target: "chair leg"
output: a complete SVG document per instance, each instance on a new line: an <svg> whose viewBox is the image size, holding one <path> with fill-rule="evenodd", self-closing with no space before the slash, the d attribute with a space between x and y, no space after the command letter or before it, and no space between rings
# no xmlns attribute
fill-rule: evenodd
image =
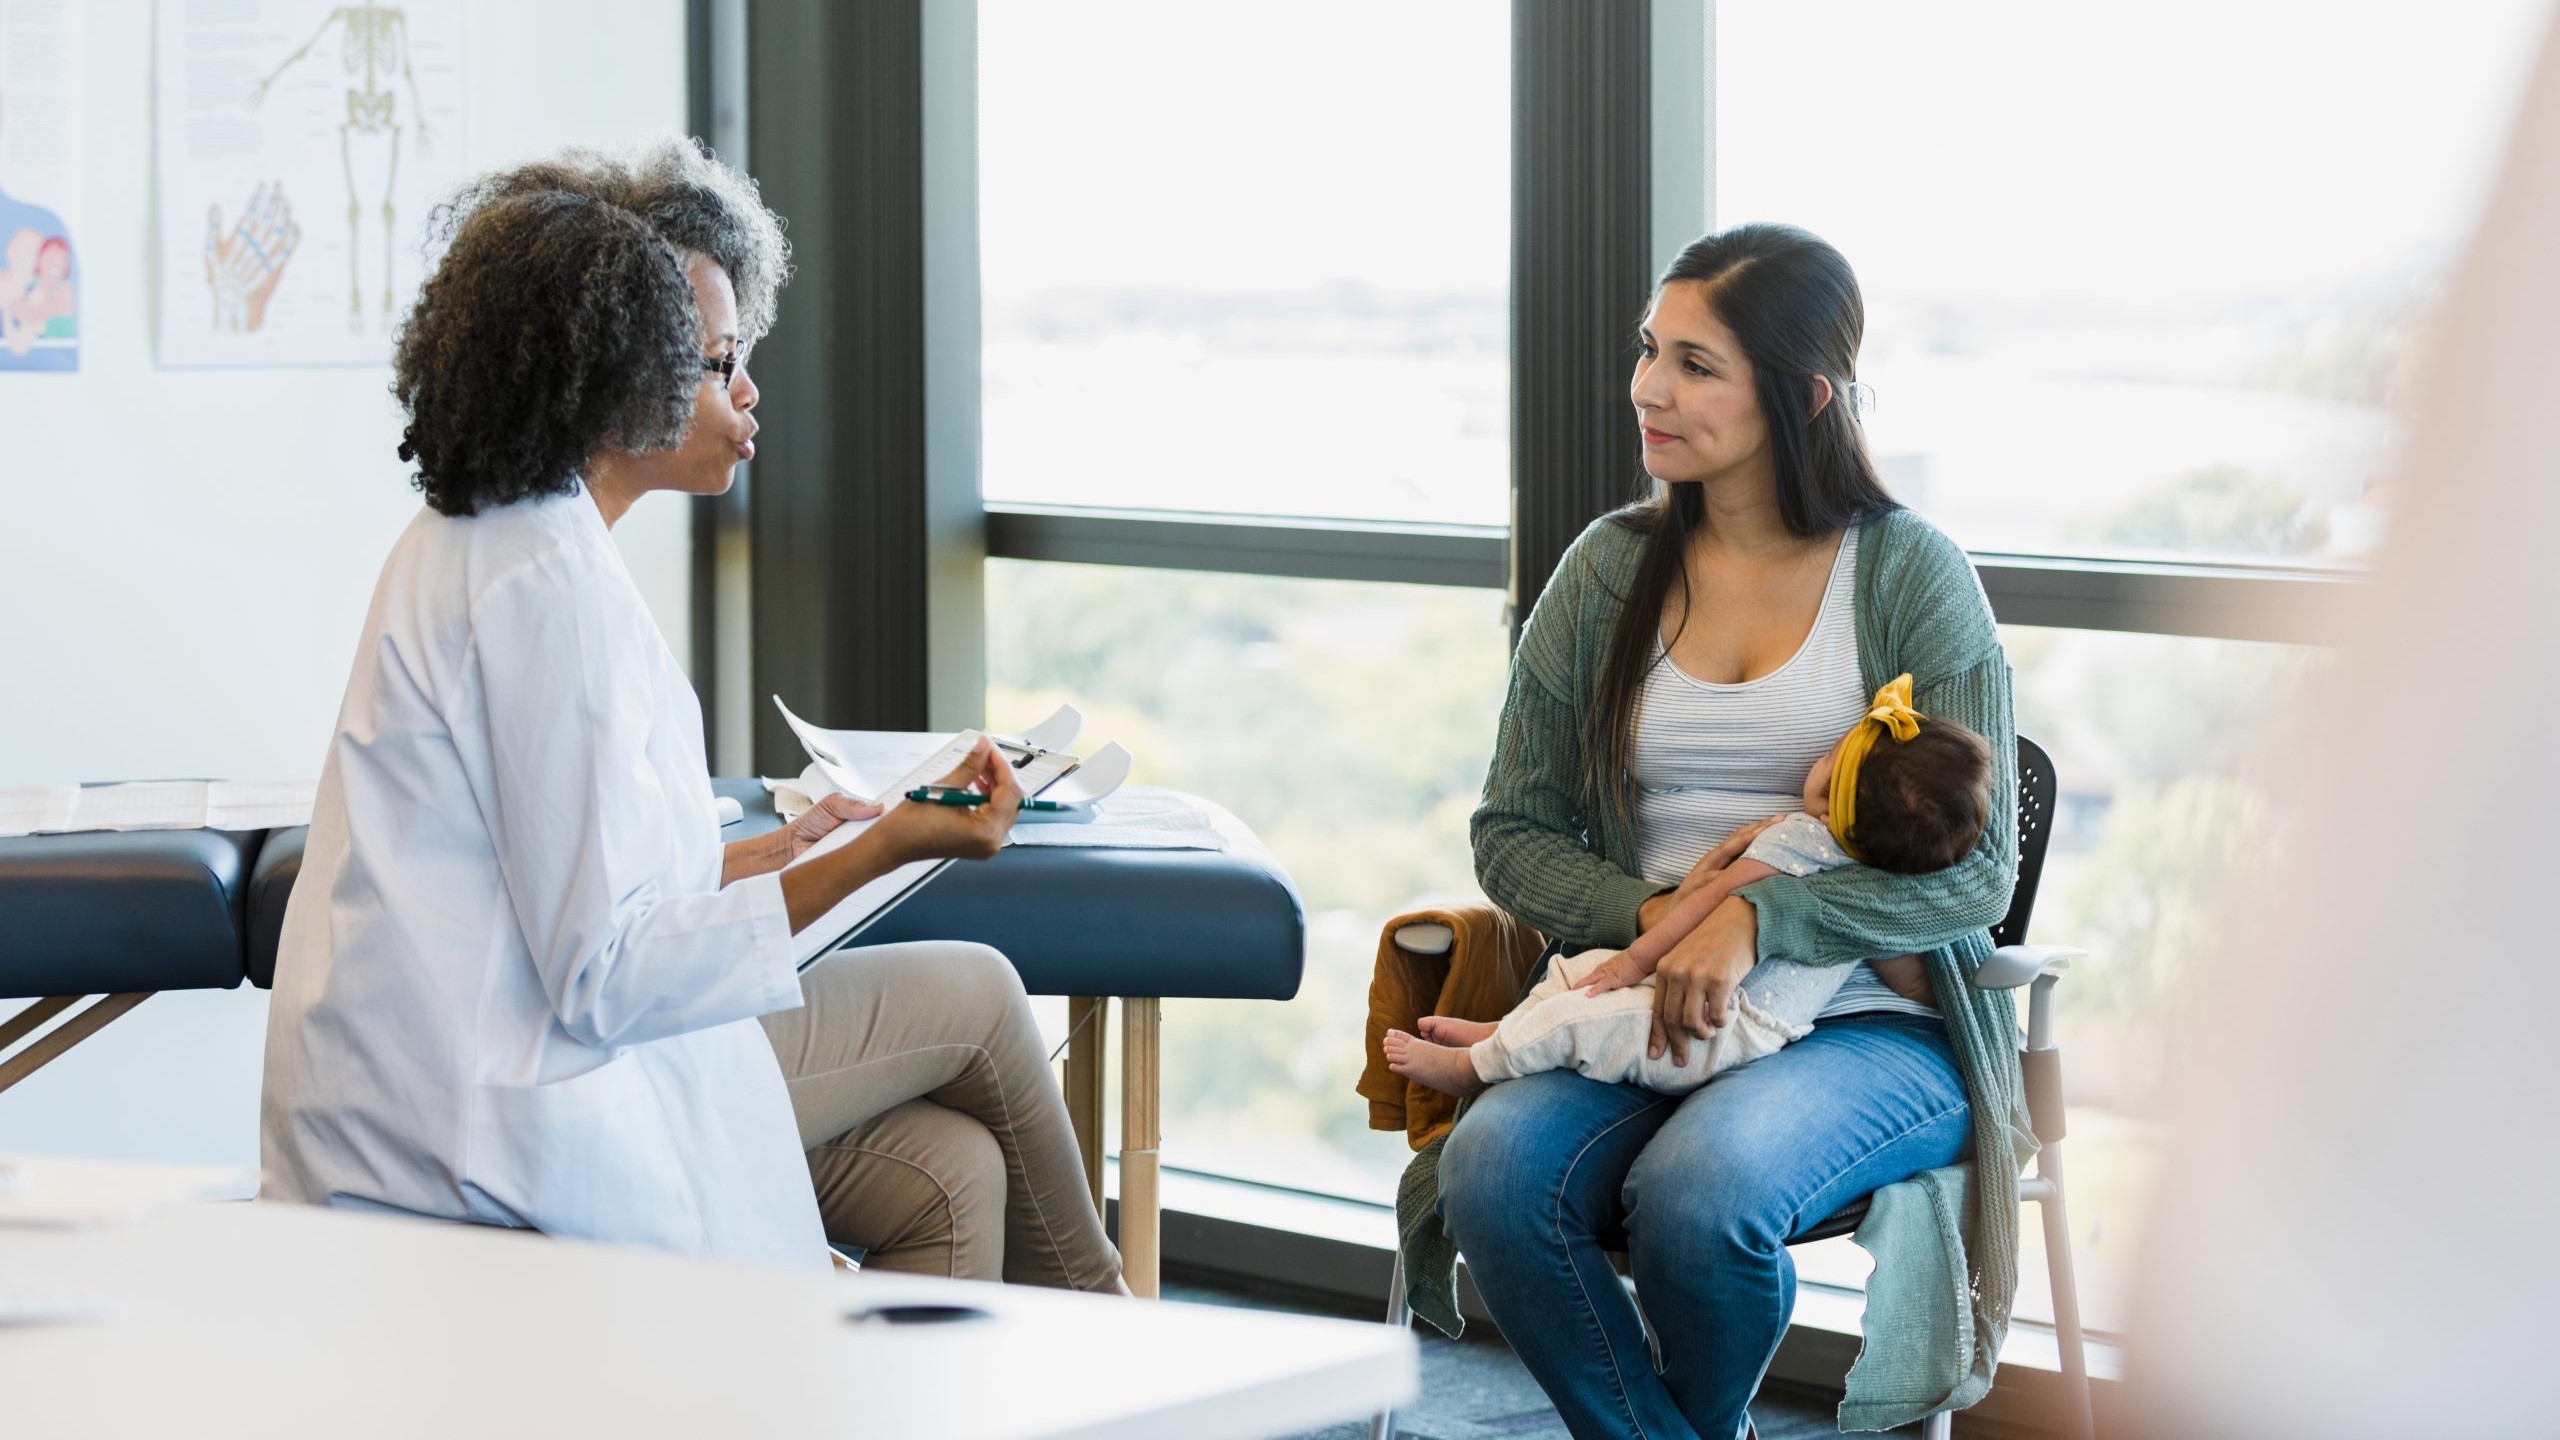
<svg viewBox="0 0 2560 1440"><path fill-rule="evenodd" d="M2037 1159L2037 1175L2047 1185L2040 1204L2065 1390L2064 1401L2067 1433L2076 1440L2095 1440L2092 1394L2076 1290L2059 1141L2047 1143Z"/></svg>
<svg viewBox="0 0 2560 1440"><path fill-rule="evenodd" d="M1391 1270L1389 1303L1386 1319L1388 1325L1401 1328L1410 1325L1410 1314L1405 1288L1401 1252L1399 1248ZM1390 1407L1377 1412L1372 1421L1371 1440L1394 1440L1394 1410Z"/></svg>
<svg viewBox="0 0 2560 1440"><path fill-rule="evenodd" d="M1921 1432L1923 1440L1952 1440L1952 1412L1943 1411L1926 1417L1922 1423Z"/></svg>

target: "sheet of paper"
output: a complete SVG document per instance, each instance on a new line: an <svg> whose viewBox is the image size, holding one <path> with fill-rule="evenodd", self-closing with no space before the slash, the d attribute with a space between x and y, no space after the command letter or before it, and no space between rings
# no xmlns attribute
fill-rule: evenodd
<svg viewBox="0 0 2560 1440"><path fill-rule="evenodd" d="M1114 741L1100 748L1053 783L1036 789L1026 780L1025 791L1063 803L1091 803L1112 795L1126 783L1133 769L1133 756Z"/></svg>
<svg viewBox="0 0 2560 1440"><path fill-rule="evenodd" d="M0 838L60 831L67 828L81 787L67 784L46 786L0 787Z"/></svg>
<svg viewBox="0 0 2560 1440"><path fill-rule="evenodd" d="M273 829L310 824L316 793L316 781L263 782L217 781L209 785L206 826L223 830Z"/></svg>
<svg viewBox="0 0 2560 1440"><path fill-rule="evenodd" d="M0 836L40 833L203 828L230 830L272 829L309 823L316 789L315 782L166 781L83 787L66 785L0 789Z"/></svg>
<svg viewBox="0 0 2560 1440"><path fill-rule="evenodd" d="M79 790L68 830L131 830L205 827L208 816L209 786L203 782L141 782L87 787Z"/></svg>
<svg viewBox="0 0 2560 1440"><path fill-rule="evenodd" d="M891 780L919 768L927 756L936 753L940 738L932 732L838 730L818 726L795 715L777 694L773 700L820 773L839 791L865 799L879 798L892 790L912 788L912 783ZM1071 706L1064 705L1020 736L990 735L1002 745L1009 742L1047 751L1063 751L1081 731L1084 717ZM1045 783L1076 763L1073 756L1061 755L1051 766L1038 772L1038 783ZM1017 765L1018 778L1027 791L1037 792L1030 765ZM959 762L956 758L928 779L938 779ZM1033 765L1048 757L1033 756Z"/></svg>
<svg viewBox="0 0 2560 1440"><path fill-rule="evenodd" d="M1038 750L1065 751L1072 749L1082 731L1083 717L1075 707L1063 704L1043 721L1018 735L991 733L1000 743L1013 742Z"/></svg>
<svg viewBox="0 0 2560 1440"><path fill-rule="evenodd" d="M425 267L422 242L429 210L464 177L464 0L410 0L356 6L333 0L158 0L155 29L156 171L159 225L159 361L163 366L379 364L388 360L394 328L414 297Z"/></svg>
<svg viewBox="0 0 2560 1440"><path fill-rule="evenodd" d="M1095 804L1093 819L1084 823L1026 822L1017 824L1009 839L1014 845L1058 847L1227 850L1230 842L1211 810L1191 796L1157 787L1128 787Z"/></svg>
<svg viewBox="0 0 2560 1440"><path fill-rule="evenodd" d="M881 798L896 784L896 778L915 769L942 744L941 738L929 732L890 732L825 729L799 718L776 695L773 700L811 759L838 790L861 799ZM947 764L933 779L952 768Z"/></svg>
<svg viewBox="0 0 2560 1440"><path fill-rule="evenodd" d="M797 962L803 969L908 894L950 861L926 860L903 865L853 891L795 937ZM982 732L967 729L951 737L881 792L884 814L905 803L904 792L919 785L934 783L955 768L976 747ZM879 822L875 820L843 823L791 863L795 868L851 842Z"/></svg>
<svg viewBox="0 0 2560 1440"><path fill-rule="evenodd" d="M86 80L87 6L80 0L0 0L0 175L0 371L72 372L78 370L81 332L93 275L87 271L85 120L89 107ZM109 280L120 303L136 303L118 280Z"/></svg>

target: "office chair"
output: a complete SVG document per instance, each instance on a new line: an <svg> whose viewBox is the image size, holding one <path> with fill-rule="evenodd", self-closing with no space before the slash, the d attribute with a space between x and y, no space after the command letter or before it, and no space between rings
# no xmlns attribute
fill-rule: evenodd
<svg viewBox="0 0 2560 1440"><path fill-rule="evenodd" d="M2018 738L2018 877L2008 912L1991 933L1996 948L1971 977L1975 988L1999 991L2029 986L2027 1035L2020 1062L2032 1129L2041 1144L2032 1175L2020 1178L2020 1200L2040 1207L2064 1378L2066 1431L2077 1440L2095 1440L2092 1402L2069 1238L2060 1144L2066 1132L2059 1051L2052 1036L2052 992L2082 949L2023 944L2049 840L2056 782L2050 758L2034 741ZM1851 1234L1865 1218L1869 1201L1863 1197L1787 1241L1792 1246ZM1397 931L1396 944L1417 954L1443 954L1453 941L1447 926L1420 923ZM1403 1326L1410 1323L1400 1252L1391 1275L1387 1324ZM1953 1412L1939 1412L1923 1421L1923 1440L1950 1440ZM1371 1440L1393 1440L1392 1410L1374 1416Z"/></svg>

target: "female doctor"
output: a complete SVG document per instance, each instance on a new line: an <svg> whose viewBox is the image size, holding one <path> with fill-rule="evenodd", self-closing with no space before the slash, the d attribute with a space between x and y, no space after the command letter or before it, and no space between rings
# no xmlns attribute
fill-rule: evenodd
<svg viewBox="0 0 2560 1440"><path fill-rule="evenodd" d="M408 1212L783 1266L823 1266L829 1240L864 1246L877 1267L1093 1290L1122 1289L1018 977L985 946L929 943L859 949L797 974L791 938L854 888L914 858L992 856L1020 804L1010 769L985 745L948 779L990 796L979 808L900 805L850 844L788 872L780 867L841 822L878 813L840 798L764 839L720 843L696 700L611 543L609 529L648 491L719 494L754 449L756 390L743 359L773 320L788 249L750 181L681 141L621 158L581 152L477 180L435 216L444 251L398 337L393 388L409 417L401 452L426 502L387 559L365 620L283 932L266 1051L262 1144L267 1196Z"/></svg>

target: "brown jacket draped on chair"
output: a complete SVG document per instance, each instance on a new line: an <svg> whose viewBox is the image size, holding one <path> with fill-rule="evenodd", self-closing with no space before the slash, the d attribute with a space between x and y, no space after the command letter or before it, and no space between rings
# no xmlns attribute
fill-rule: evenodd
<svg viewBox="0 0 2560 1440"><path fill-rule="evenodd" d="M1389 1070L1382 1052L1383 1037L1390 1028L1417 1034L1417 1021L1426 1014L1493 1022L1508 1013L1526 987L1546 943L1535 930L1488 903L1413 911L1390 920L1381 933L1371 989L1366 1036L1366 1064L1356 1089L1369 1103L1369 1128L1406 1131L1411 1148L1419 1151L1454 1124L1459 1100L1402 1078ZM1421 955L1400 948L1394 938L1404 926L1433 922L1450 927L1454 938L1446 955Z"/></svg>

